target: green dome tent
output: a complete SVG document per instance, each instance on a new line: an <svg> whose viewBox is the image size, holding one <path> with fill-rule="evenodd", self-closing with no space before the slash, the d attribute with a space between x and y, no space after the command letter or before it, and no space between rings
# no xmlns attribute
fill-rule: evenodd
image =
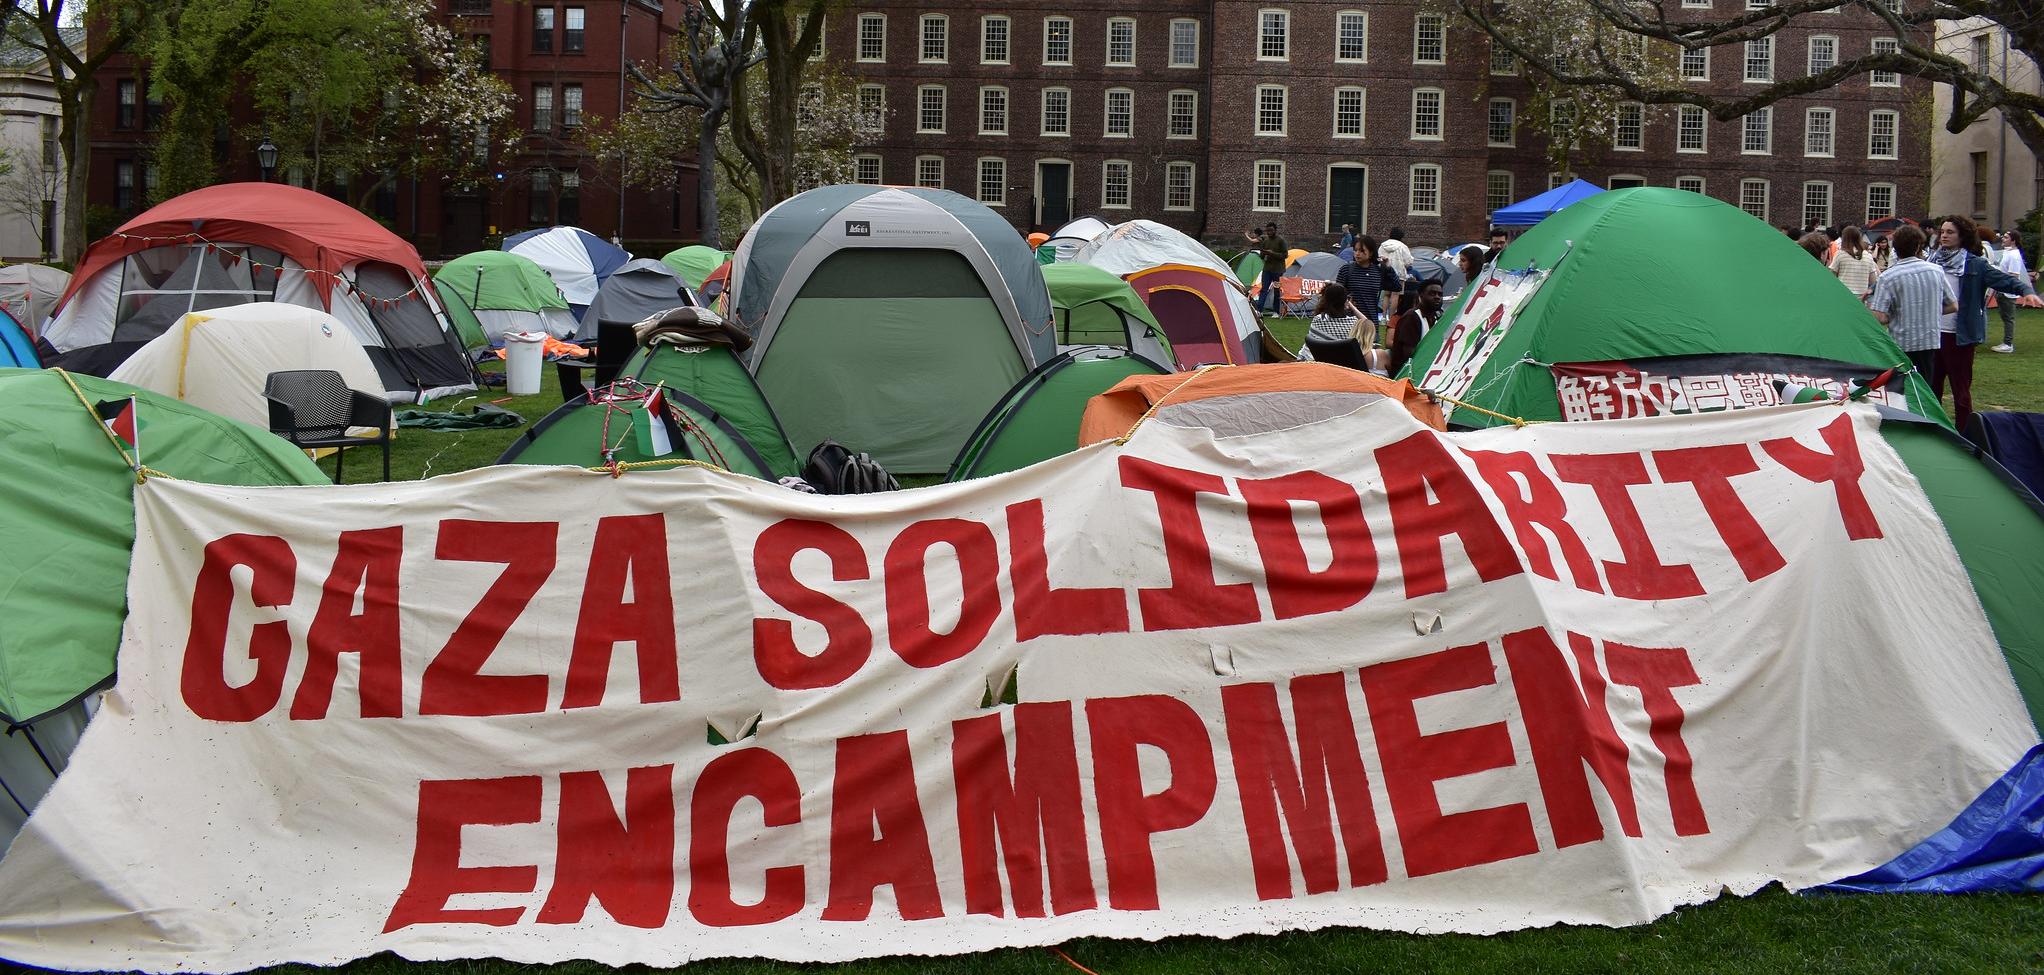
<svg viewBox="0 0 2044 975"><path fill-rule="evenodd" d="M134 538L133 490L136 476L110 440L93 407L135 397L143 464L172 477L232 485L307 485L327 483L327 476L301 452L266 431L121 383L53 370L0 369L0 549L9 555L0 565L0 725L29 722L60 709L111 676L125 612L126 581ZM67 375L86 402L66 383Z"/></svg>
<svg viewBox="0 0 2044 975"><path fill-rule="evenodd" d="M1405 374L1420 388L1502 414L1530 420L1592 419L1771 405L1780 401L1777 380L1842 393L1853 380L1866 381L1909 363L1885 330L1829 272L1776 230L1723 201L1670 188L1638 188L1599 193L1551 215L1508 246L1487 281L1474 282L1422 340ZM1910 373L1876 394L1882 402L1942 421L1946 418L1922 378ZM1507 421L1444 403L1453 425L1477 428Z"/></svg>
<svg viewBox="0 0 2044 975"><path fill-rule="evenodd" d="M1014 470L1077 450L1080 425L1088 401L1133 374L1168 374L1170 369L1138 353L1102 346L1080 346L1065 351L1024 378L988 413L953 463L945 480L960 481Z"/></svg>
<svg viewBox="0 0 2044 975"><path fill-rule="evenodd" d="M465 350L472 352L488 347L489 341L477 316L457 290L448 283L435 279L434 284L435 291L441 299L449 320Z"/></svg>
<svg viewBox="0 0 2044 975"><path fill-rule="evenodd" d="M1244 287L1253 287L1259 283L1263 267L1262 256L1254 250L1246 250L1236 256L1230 264L1237 278Z"/></svg>
<svg viewBox="0 0 2044 975"><path fill-rule="evenodd" d="M557 285L542 267L526 257L503 251L481 251L461 256L441 267L433 276L435 288L443 293L451 291L473 314L490 343L501 344L504 333L515 331L543 331L563 339L573 335L579 326Z"/></svg>
<svg viewBox="0 0 2044 975"><path fill-rule="evenodd" d="M692 290L700 289L710 273L731 257L731 253L702 245L689 245L670 251L660 259L676 272Z"/></svg>
<svg viewBox="0 0 2044 975"><path fill-rule="evenodd" d="M1103 345L1128 349L1155 362L1168 363L1175 361L1169 340L1151 311L1126 281L1101 268L1079 263L1060 263L1043 267L1043 276L1049 292L1057 329L1058 346Z"/></svg>

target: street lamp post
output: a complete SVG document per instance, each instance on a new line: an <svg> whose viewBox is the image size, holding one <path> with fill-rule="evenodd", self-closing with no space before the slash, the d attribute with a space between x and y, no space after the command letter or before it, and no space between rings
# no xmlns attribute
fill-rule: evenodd
<svg viewBox="0 0 2044 975"><path fill-rule="evenodd" d="M278 160L279 150L266 133L261 142L255 149L256 157L263 182L270 182Z"/></svg>

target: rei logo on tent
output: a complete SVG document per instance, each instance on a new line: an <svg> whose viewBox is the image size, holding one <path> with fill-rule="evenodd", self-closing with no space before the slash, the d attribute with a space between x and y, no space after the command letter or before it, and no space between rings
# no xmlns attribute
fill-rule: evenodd
<svg viewBox="0 0 2044 975"><path fill-rule="evenodd" d="M860 220L846 220L844 226L844 236L849 237L868 237L872 234L870 221Z"/></svg>

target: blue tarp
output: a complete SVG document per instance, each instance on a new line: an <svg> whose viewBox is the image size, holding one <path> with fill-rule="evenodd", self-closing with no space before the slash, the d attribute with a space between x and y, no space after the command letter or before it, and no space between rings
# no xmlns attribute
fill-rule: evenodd
<svg viewBox="0 0 2044 975"><path fill-rule="evenodd" d="M2044 498L2044 413L1985 411L1974 414L1965 435L1977 444L2034 494Z"/></svg>
<svg viewBox="0 0 2044 975"><path fill-rule="evenodd" d="M1536 224L1571 204L1604 191L1601 187L1580 179L1574 179L1568 183L1532 197L1499 209L1493 213L1491 224L1507 226L1528 226Z"/></svg>
<svg viewBox="0 0 2044 975"><path fill-rule="evenodd" d="M1871 871L1821 887L1818 892L1945 893L1982 892L2044 893L2044 744L2033 748L2013 769L1988 788L1948 826L1890 862Z"/></svg>
<svg viewBox="0 0 2044 975"><path fill-rule="evenodd" d="M42 364L36 354L34 344L25 331L12 317L0 311L0 367L41 368Z"/></svg>

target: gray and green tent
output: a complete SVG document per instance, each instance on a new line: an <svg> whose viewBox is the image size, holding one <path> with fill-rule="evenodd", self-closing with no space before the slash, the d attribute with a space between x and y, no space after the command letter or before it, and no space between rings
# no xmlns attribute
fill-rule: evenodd
<svg viewBox="0 0 2044 975"><path fill-rule="evenodd" d="M897 473L942 473L973 430L973 422L1029 371L1057 355L1052 310L1040 268L1025 241L1000 215L962 195L934 189L845 185L807 191L777 205L754 225L733 260L726 313L756 340L747 363L785 424L799 456L827 438L867 453Z"/></svg>
<svg viewBox="0 0 2044 975"><path fill-rule="evenodd" d="M1042 268L1057 326L1058 346L1103 345L1127 349L1158 363L1175 362L1170 342L1151 311L1126 281L1101 268L1079 263L1058 263Z"/></svg>
<svg viewBox="0 0 2044 975"><path fill-rule="evenodd" d="M960 481L1016 470L1072 451L1078 448L1079 429L1088 401L1132 375L1145 374L1166 375L1172 370L1145 356L1125 349L1094 345L1068 348L1017 383L983 419L951 466L946 481Z"/></svg>

